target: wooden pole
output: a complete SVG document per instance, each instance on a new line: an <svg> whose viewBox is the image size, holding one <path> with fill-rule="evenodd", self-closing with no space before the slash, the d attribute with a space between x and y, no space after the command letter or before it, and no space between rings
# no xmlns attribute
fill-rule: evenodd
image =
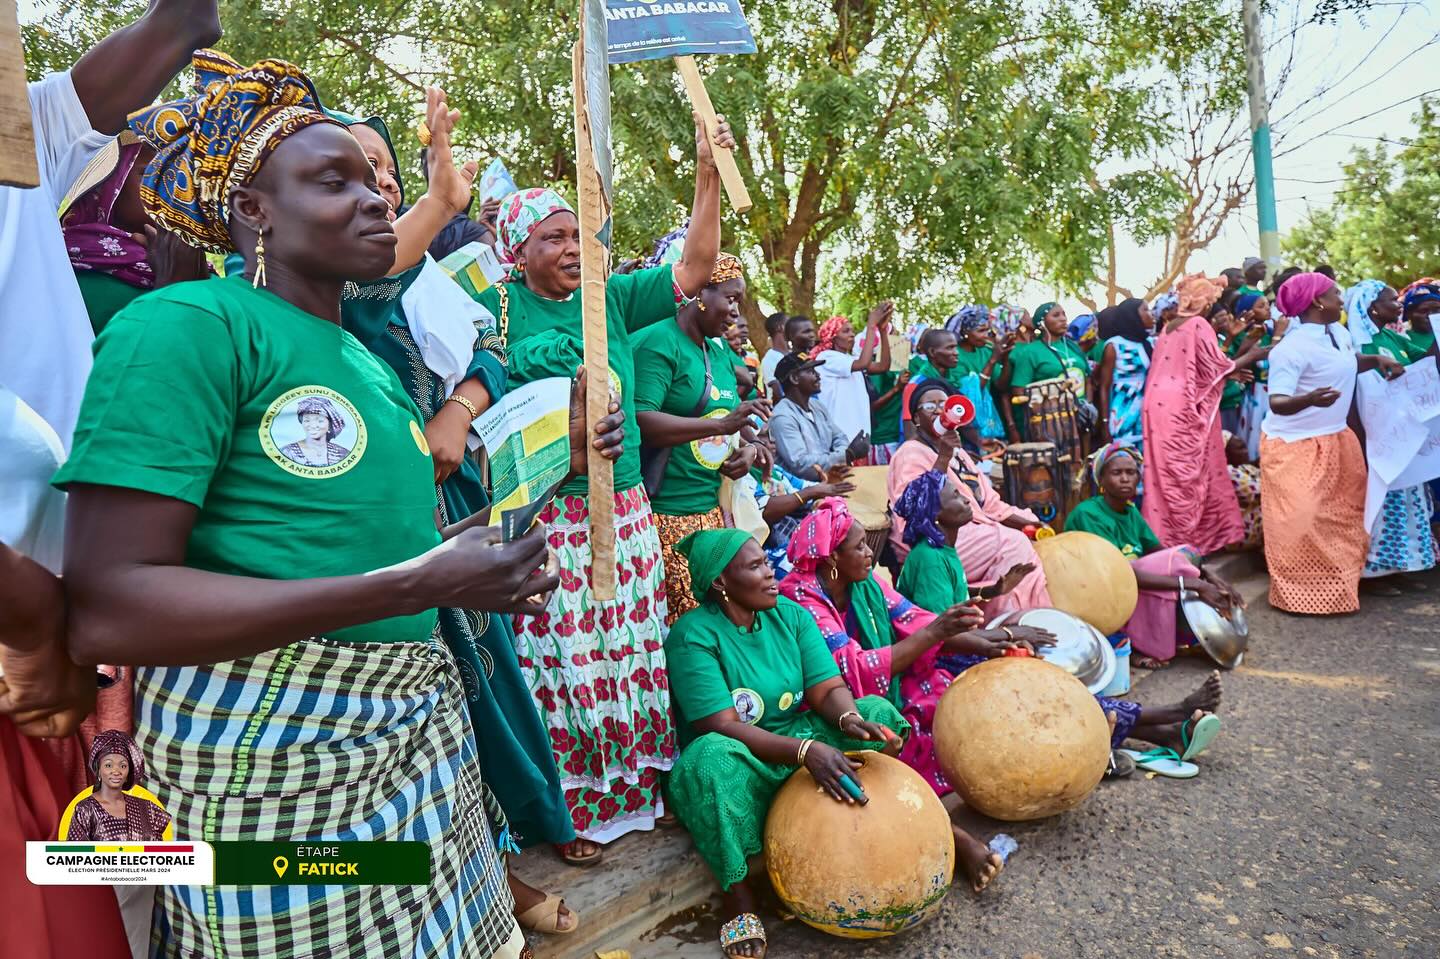
<svg viewBox="0 0 1440 959"><path fill-rule="evenodd" d="M574 108L577 172L578 216L581 239L581 284L587 424L592 425L608 415L611 389L605 295L609 266L609 251L599 236L611 212L596 165L585 90L585 59L583 38L575 44L573 55ZM590 542L592 557L591 587L596 601L614 600L616 579L613 464L598 453L591 442L593 427L587 430Z"/></svg>
<svg viewBox="0 0 1440 959"><path fill-rule="evenodd" d="M0 185L28 188L40 186L40 180L35 147L31 110L28 98L23 50L15 0L0 0Z"/></svg>
<svg viewBox="0 0 1440 959"><path fill-rule="evenodd" d="M686 89L693 108L700 116L711 144L712 153L727 196L736 213L745 213L753 206L752 202L731 150L718 148L714 144L713 139L718 123L715 111L693 55L682 55L674 58L676 65Z"/></svg>

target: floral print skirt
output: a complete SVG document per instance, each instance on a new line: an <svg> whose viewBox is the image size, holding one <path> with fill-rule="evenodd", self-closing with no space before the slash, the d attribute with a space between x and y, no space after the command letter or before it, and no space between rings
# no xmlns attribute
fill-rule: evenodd
<svg viewBox="0 0 1440 959"><path fill-rule="evenodd" d="M605 603L595 601L590 582L591 555L588 504L583 496L557 496L539 515L548 532L549 545L559 556L561 582L542 615L515 619L515 641L520 667L547 728L576 835L593 842L608 843L632 831L652 829L663 810L660 775L671 768L676 752L663 647L665 635L664 573L654 517L642 486L615 495L616 599Z"/></svg>

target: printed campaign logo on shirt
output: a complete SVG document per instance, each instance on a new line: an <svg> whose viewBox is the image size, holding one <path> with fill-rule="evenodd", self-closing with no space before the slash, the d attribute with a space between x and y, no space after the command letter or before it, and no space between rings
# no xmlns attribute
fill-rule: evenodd
<svg viewBox="0 0 1440 959"><path fill-rule="evenodd" d="M733 449L734 437L725 435L717 435L692 441L690 445L693 456L700 465L713 470L718 470L730 456ZM719 408L706 413L704 419L721 419L729 415L730 410Z"/></svg>
<svg viewBox="0 0 1440 959"><path fill-rule="evenodd" d="M763 716L765 711L764 700L757 691L743 687L732 690L732 697L736 713L742 722L752 725L757 724Z"/></svg>
<svg viewBox="0 0 1440 959"><path fill-rule="evenodd" d="M344 474L358 463L367 448L367 432L365 423L352 403L340 394L323 386L307 385L289 391L272 402L261 419L258 432L261 445L268 457L284 470L296 476L308 478L328 478Z"/></svg>

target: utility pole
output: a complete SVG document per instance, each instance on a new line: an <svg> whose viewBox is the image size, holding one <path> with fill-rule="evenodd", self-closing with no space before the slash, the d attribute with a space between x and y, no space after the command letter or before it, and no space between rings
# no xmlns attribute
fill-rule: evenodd
<svg viewBox="0 0 1440 959"><path fill-rule="evenodd" d="M1272 274L1281 268L1278 226L1274 184L1271 137L1268 119L1268 104L1263 62L1264 53L1260 20L1261 12L1259 0L1242 0L1242 8L1255 179L1255 188L1261 257L1265 260Z"/></svg>

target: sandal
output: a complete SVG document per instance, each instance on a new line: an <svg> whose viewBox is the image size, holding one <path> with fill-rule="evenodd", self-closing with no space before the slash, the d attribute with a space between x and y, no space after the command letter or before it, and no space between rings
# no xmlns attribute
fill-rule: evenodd
<svg viewBox="0 0 1440 959"><path fill-rule="evenodd" d="M1169 665L1170 660L1161 660L1150 657L1141 656L1133 658L1131 664L1138 668L1149 670L1158 670L1164 668Z"/></svg>
<svg viewBox="0 0 1440 959"><path fill-rule="evenodd" d="M594 866L600 862L603 857L603 848L597 844L594 853L582 855L576 853L580 840L577 839L565 844L555 844L555 849L562 860L570 865L583 868Z"/></svg>
<svg viewBox="0 0 1440 959"><path fill-rule="evenodd" d="M1114 779L1130 777L1137 767L1134 759L1124 751L1112 749L1106 771L1102 777L1106 779Z"/></svg>
<svg viewBox="0 0 1440 959"><path fill-rule="evenodd" d="M1117 750L1130 757L1140 769L1168 778L1185 779L1193 778L1199 774L1199 768L1196 764L1182 761L1174 750L1168 748L1160 747L1144 752L1128 749Z"/></svg>
<svg viewBox="0 0 1440 959"><path fill-rule="evenodd" d="M1183 752L1179 758L1183 761L1188 761L1204 752L1222 728L1220 718L1212 713L1207 713L1198 720L1188 719L1183 722L1181 728L1181 737Z"/></svg>
<svg viewBox="0 0 1440 959"><path fill-rule="evenodd" d="M732 947L744 942L757 941L762 945L759 955L762 959L768 950L768 941L763 925L755 914L746 912L739 915L721 926L719 940L723 953L727 956L737 955L730 951Z"/></svg>
<svg viewBox="0 0 1440 959"><path fill-rule="evenodd" d="M570 915L575 922L568 928L562 929L559 925L561 909L564 905L564 900L556 895L548 893L542 901L524 912L516 915L515 919L522 929L553 935L568 935L579 929L579 916L570 910Z"/></svg>

